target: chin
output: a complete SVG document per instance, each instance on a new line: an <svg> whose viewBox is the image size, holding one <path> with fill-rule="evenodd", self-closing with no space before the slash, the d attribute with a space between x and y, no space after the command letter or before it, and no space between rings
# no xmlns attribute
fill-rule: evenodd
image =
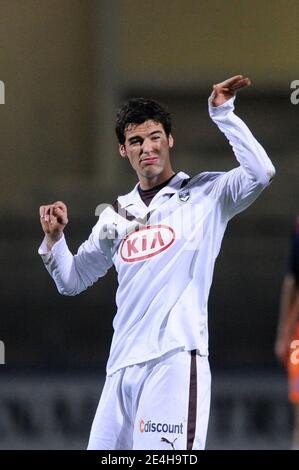
<svg viewBox="0 0 299 470"><path fill-rule="evenodd" d="M159 176L161 172L152 172L150 173L149 173L145 176L149 179L151 179L159 177Z"/></svg>
<svg viewBox="0 0 299 470"><path fill-rule="evenodd" d="M161 171L160 169L150 168L146 169L148 170L143 171L143 175L146 177L155 177L160 175Z"/></svg>

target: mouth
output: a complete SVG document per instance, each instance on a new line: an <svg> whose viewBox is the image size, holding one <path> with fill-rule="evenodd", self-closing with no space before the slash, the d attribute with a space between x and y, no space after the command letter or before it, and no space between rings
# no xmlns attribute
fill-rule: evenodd
<svg viewBox="0 0 299 470"><path fill-rule="evenodd" d="M158 162L158 157L149 157L145 158L141 160L141 164L148 165L152 165Z"/></svg>

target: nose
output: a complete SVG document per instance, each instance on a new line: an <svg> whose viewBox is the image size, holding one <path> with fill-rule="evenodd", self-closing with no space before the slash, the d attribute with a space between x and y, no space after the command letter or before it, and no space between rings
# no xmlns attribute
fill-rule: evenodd
<svg viewBox="0 0 299 470"><path fill-rule="evenodd" d="M145 138L143 142L142 149L142 153L145 154L150 154L152 150L152 144L151 139L149 139Z"/></svg>

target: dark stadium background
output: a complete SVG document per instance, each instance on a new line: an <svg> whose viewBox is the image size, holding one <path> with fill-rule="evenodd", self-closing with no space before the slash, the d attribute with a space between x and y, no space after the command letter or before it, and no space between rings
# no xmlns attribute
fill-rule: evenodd
<svg viewBox="0 0 299 470"><path fill-rule="evenodd" d="M39 205L61 199L68 205L70 222L65 231L70 247L75 251L97 220L94 213L97 204L114 201L117 195L128 191L136 181L132 170L119 158L113 129L115 112L122 101L131 96L151 96L167 104L173 116L175 144L173 155L175 169L193 173L209 170L226 170L237 165L227 141L208 118L207 100L212 84L239 73L251 78L254 85L237 96L237 111L269 153L277 170L276 180L249 209L230 222L217 263L210 299L210 359L214 379L212 412L208 443L209 448L288 448L291 425L291 416L286 393L286 378L273 353L279 305L280 286L286 267L292 225L298 210L298 125L299 107L290 102L290 83L298 78L299 4L291 0L216 1L168 0L163 1L107 0L0 0L0 79L5 85L5 104L0 106L1 152L0 193L1 298L0 339L5 345L5 365L0 365L0 448L84 448L101 387L112 334L112 322L115 311L116 276L113 270L85 293L73 298L59 296L37 253L42 237L38 214Z"/></svg>

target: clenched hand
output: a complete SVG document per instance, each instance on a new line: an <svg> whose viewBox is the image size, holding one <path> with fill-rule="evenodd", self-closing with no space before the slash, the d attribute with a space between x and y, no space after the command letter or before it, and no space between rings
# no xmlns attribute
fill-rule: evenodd
<svg viewBox="0 0 299 470"><path fill-rule="evenodd" d="M61 201L56 202L48 205L44 205L39 208L40 220L41 224L47 240L48 249L51 249L52 247L62 236L63 231L68 222L67 210L67 206Z"/></svg>

